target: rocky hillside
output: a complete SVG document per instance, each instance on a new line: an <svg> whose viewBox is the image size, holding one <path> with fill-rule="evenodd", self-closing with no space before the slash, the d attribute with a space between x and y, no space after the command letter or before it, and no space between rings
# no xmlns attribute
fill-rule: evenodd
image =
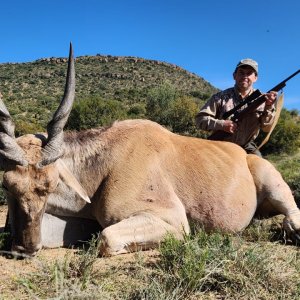
<svg viewBox="0 0 300 300"><path fill-rule="evenodd" d="M75 65L76 71L76 99L82 99L93 96L99 96L104 99L117 100L130 104L145 101L150 89L167 82L184 95L188 95L203 100L217 90L202 78L173 64L134 57L126 57L95 55L97 56L85 56L77 57ZM32 62L24 63L12 63L0 64L0 91L11 114L19 120L23 118L23 123L34 119L34 123L44 125L62 97L64 88L67 65L67 58L44 58Z"/></svg>

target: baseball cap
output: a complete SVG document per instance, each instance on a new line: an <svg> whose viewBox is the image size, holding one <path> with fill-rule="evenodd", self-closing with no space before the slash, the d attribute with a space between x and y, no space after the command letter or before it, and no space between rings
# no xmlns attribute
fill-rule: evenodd
<svg viewBox="0 0 300 300"><path fill-rule="evenodd" d="M247 59L241 59L243 60L239 61L236 67L236 69L242 66L249 66L253 68L256 72L257 74L258 72L258 63L255 61L249 58L245 58Z"/></svg>

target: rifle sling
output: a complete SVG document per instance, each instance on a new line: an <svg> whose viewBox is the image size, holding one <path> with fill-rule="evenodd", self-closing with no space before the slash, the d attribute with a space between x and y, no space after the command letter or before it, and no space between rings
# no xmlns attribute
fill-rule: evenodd
<svg viewBox="0 0 300 300"><path fill-rule="evenodd" d="M279 97L276 103L276 114L274 120L270 129L267 135L261 143L257 148L258 149L259 149L264 145L266 144L269 139L272 132L277 124L277 123L279 119L280 115L283 105L284 101L284 97L283 92Z"/></svg>

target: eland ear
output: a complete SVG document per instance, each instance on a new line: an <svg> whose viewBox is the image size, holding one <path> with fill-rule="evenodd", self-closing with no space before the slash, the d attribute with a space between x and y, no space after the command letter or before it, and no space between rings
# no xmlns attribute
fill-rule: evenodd
<svg viewBox="0 0 300 300"><path fill-rule="evenodd" d="M90 199L86 191L78 181L65 164L61 159L59 159L56 161L57 169L58 167L60 177L64 183L74 190L83 200L89 203L91 203Z"/></svg>

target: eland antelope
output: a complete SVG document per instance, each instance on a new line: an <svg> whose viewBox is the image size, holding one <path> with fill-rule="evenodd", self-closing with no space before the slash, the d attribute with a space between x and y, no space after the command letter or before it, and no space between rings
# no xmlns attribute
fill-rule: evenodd
<svg viewBox="0 0 300 300"><path fill-rule="evenodd" d="M195 222L207 230L220 230L226 232L239 232L249 224L256 212L265 217L284 213L284 228L294 238L299 238L300 222L300 213L289 188L273 165L266 160L257 156L248 154L240 147L232 143L213 141L183 136L172 133L158 124L147 120L128 120L114 123L111 127L93 129L77 132L64 132L63 130L71 110L75 94L75 73L72 45L70 51L65 92L62 100L47 128L47 134L25 135L15 139L13 121L3 102L0 103L0 166L3 171L3 187L7 195L12 233L12 251L19 254L34 256L41 247L60 247L86 238L89 233L95 230L101 230L102 245L99 250L102 255L114 255L140 249L155 247L169 232L179 239L190 231L189 222Z"/></svg>

